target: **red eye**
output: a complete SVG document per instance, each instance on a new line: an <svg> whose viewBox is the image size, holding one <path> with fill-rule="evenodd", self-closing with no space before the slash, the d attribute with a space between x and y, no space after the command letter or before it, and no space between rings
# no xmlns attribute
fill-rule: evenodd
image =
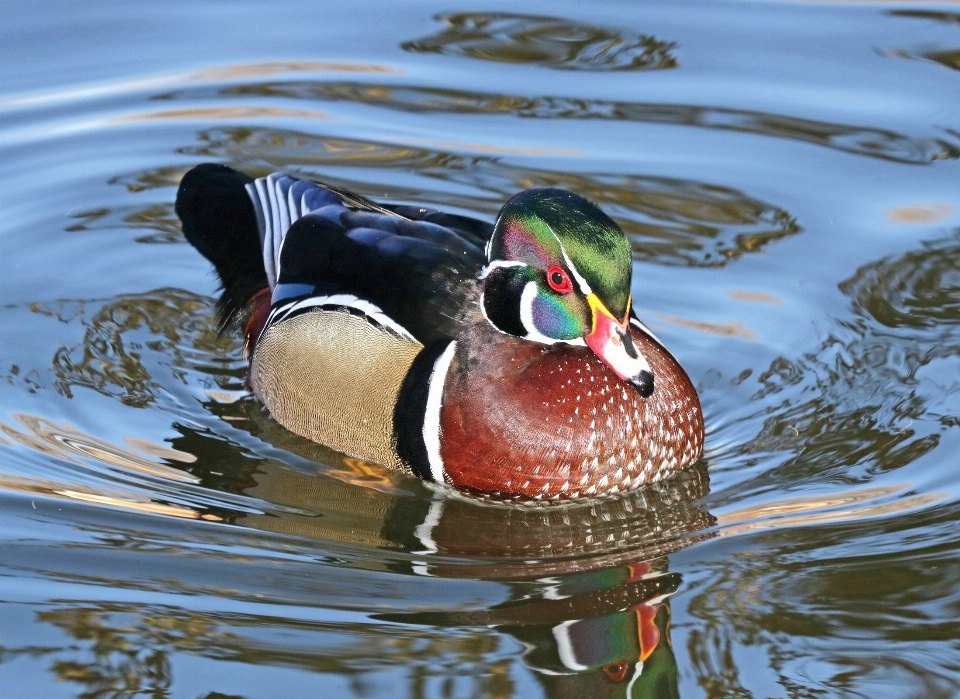
<svg viewBox="0 0 960 699"><path fill-rule="evenodd" d="M628 668L628 664L625 662L615 662L604 666L603 669L607 676L614 682L620 682L625 678Z"/></svg>
<svg viewBox="0 0 960 699"><path fill-rule="evenodd" d="M560 266L553 266L547 270L547 280L550 287L555 291L562 294L570 293L573 289L572 283L566 272Z"/></svg>

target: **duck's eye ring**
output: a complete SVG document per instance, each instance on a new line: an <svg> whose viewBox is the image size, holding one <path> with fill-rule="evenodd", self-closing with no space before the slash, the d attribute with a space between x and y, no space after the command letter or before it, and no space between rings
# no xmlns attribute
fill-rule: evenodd
<svg viewBox="0 0 960 699"><path fill-rule="evenodd" d="M619 682L623 680L627 674L628 666L627 662L615 662L605 665L603 669L606 675L614 682Z"/></svg>
<svg viewBox="0 0 960 699"><path fill-rule="evenodd" d="M570 293L573 289L572 283L566 272L560 266L553 266L547 270L547 280L549 285L555 292L563 294Z"/></svg>

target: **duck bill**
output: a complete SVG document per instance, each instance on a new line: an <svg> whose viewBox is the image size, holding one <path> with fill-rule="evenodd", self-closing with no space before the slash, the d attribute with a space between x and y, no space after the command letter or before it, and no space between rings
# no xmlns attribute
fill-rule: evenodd
<svg viewBox="0 0 960 699"><path fill-rule="evenodd" d="M586 297L592 312L592 331L585 337L585 342L606 365L622 379L634 386L644 398L652 394L654 378L647 362L634 343L629 326L629 301L624 321L618 321L593 292Z"/></svg>

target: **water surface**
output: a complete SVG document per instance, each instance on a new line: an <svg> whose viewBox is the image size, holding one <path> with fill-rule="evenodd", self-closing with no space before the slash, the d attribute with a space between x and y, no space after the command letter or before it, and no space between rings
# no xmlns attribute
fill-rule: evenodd
<svg viewBox="0 0 960 699"><path fill-rule="evenodd" d="M0 212L0 687L22 697L615 697L960 697L960 430L960 5L915 3L617 2L464 5L436 0L396 3L102 2L7 6L0 30L0 147L5 174ZM678 477L648 490L566 508L526 509L483 505L301 440L279 427L245 389L241 343L216 333L212 271L181 235L172 204L182 173L201 161L223 162L257 175L277 169L350 187L368 196L492 218L509 195L532 185L562 185L596 201L627 230L635 253L633 294L639 313L683 362L701 395L709 435L703 461Z"/></svg>

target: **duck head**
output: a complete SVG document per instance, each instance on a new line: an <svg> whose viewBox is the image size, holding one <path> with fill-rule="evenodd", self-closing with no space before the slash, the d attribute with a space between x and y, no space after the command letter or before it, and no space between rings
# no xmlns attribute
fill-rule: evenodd
<svg viewBox="0 0 960 699"><path fill-rule="evenodd" d="M505 334L544 344L586 345L618 376L635 387L643 398L653 393L654 377L647 362L632 340L630 327L632 260L630 244L622 230L596 206L579 195L556 188L529 189L510 198L501 211L487 249L488 263L483 279L482 309L489 323Z"/></svg>

